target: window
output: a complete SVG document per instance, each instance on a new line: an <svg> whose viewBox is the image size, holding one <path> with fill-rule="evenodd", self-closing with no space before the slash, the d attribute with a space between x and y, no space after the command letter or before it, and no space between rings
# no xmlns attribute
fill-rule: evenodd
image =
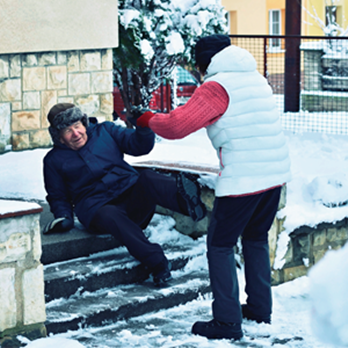
<svg viewBox="0 0 348 348"><path fill-rule="evenodd" d="M269 34L272 35L281 35L281 11L279 10L270 10L269 13ZM280 49L281 47L281 40L279 39L270 39L270 48L273 49Z"/></svg>
<svg viewBox="0 0 348 348"><path fill-rule="evenodd" d="M335 6L326 6L325 9L325 25L328 26L328 25L337 23L337 7Z"/></svg>

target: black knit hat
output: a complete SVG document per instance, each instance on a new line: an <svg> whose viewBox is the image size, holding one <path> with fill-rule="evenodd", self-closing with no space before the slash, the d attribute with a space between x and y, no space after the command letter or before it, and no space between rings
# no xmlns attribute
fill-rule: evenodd
<svg viewBox="0 0 348 348"><path fill-rule="evenodd" d="M60 142L60 130L70 126L76 122L81 121L83 125L87 128L89 123L87 115L83 113L80 109L73 104L67 103L60 103L53 106L50 110L47 116L48 120L50 123L49 131L52 139L54 143Z"/></svg>
<svg viewBox="0 0 348 348"><path fill-rule="evenodd" d="M202 72L204 72L210 63L213 56L225 48L231 45L230 39L228 35L215 34L213 35L207 36L200 39L197 43L195 47L195 58L196 64ZM204 71L202 71L202 67L203 69Z"/></svg>

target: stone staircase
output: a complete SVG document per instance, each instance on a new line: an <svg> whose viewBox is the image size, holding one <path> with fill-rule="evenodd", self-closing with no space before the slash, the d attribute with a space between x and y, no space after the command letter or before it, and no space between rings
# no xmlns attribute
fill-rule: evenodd
<svg viewBox="0 0 348 348"><path fill-rule="evenodd" d="M81 229L75 228L67 233L55 234L42 236L42 262L44 266L45 290L47 320L45 324L49 335L78 329L82 326L100 326L117 321L136 317L144 314L169 308L188 302L210 291L208 274L206 270L199 270L195 267L190 270L190 263L200 258L205 258L205 249L195 241L182 245L163 245L164 251L172 265L173 280L165 287L155 287L150 279L148 271L128 254L127 250L110 236L100 236L92 235ZM41 216L41 227L52 218L47 205L40 202L44 210Z"/></svg>

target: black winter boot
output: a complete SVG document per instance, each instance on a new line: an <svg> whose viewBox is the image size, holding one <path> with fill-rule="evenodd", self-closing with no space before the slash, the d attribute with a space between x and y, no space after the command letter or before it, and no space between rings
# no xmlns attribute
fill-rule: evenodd
<svg viewBox="0 0 348 348"><path fill-rule="evenodd" d="M203 336L209 339L233 339L238 340L243 337L243 333L241 328L241 324L237 323L225 323L214 319L208 322L197 322L193 325L192 330L192 334Z"/></svg>
<svg viewBox="0 0 348 348"><path fill-rule="evenodd" d="M156 286L161 286L168 282L168 281L172 279L171 272L170 273L171 267L171 263L166 259L154 267L153 272L152 270L153 281Z"/></svg>
<svg viewBox="0 0 348 348"><path fill-rule="evenodd" d="M255 321L258 323L262 323L271 324L271 318L270 316L264 317L258 316L253 313L249 308L247 304L243 304L241 307L242 311L242 317L246 319Z"/></svg>
<svg viewBox="0 0 348 348"><path fill-rule="evenodd" d="M188 212L193 221L197 222L201 220L205 217L206 213L206 208L200 197L200 187L193 175L183 172L181 172L177 177L177 185L179 194L181 195L186 202L187 206Z"/></svg>

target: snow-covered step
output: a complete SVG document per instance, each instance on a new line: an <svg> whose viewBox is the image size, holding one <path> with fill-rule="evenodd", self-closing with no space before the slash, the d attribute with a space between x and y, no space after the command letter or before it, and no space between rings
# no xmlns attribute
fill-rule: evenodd
<svg viewBox="0 0 348 348"><path fill-rule="evenodd" d="M130 284L101 289L93 292L85 291L79 291L67 299L63 298L54 300L47 303L47 319L46 326L48 333L52 333L65 332L69 330L77 330L82 326L98 326L113 322L120 320L124 320L148 313L173 307L190 301L210 291L210 285L208 273L206 269L184 270L172 271L173 278L166 287L155 287L150 279L147 280L140 284Z"/></svg>
<svg viewBox="0 0 348 348"><path fill-rule="evenodd" d="M44 266L45 290L45 297L47 301L63 297L67 298L80 289L87 291L95 291L101 288L113 287L122 284L129 284L142 282L149 277L149 272L133 258L130 256L125 247L120 247L112 250L98 253L85 257L48 265ZM191 244L178 246L172 245L164 247L165 254L172 264L172 270L177 270L183 268L191 258L204 255L204 251L199 243L195 245Z"/></svg>

